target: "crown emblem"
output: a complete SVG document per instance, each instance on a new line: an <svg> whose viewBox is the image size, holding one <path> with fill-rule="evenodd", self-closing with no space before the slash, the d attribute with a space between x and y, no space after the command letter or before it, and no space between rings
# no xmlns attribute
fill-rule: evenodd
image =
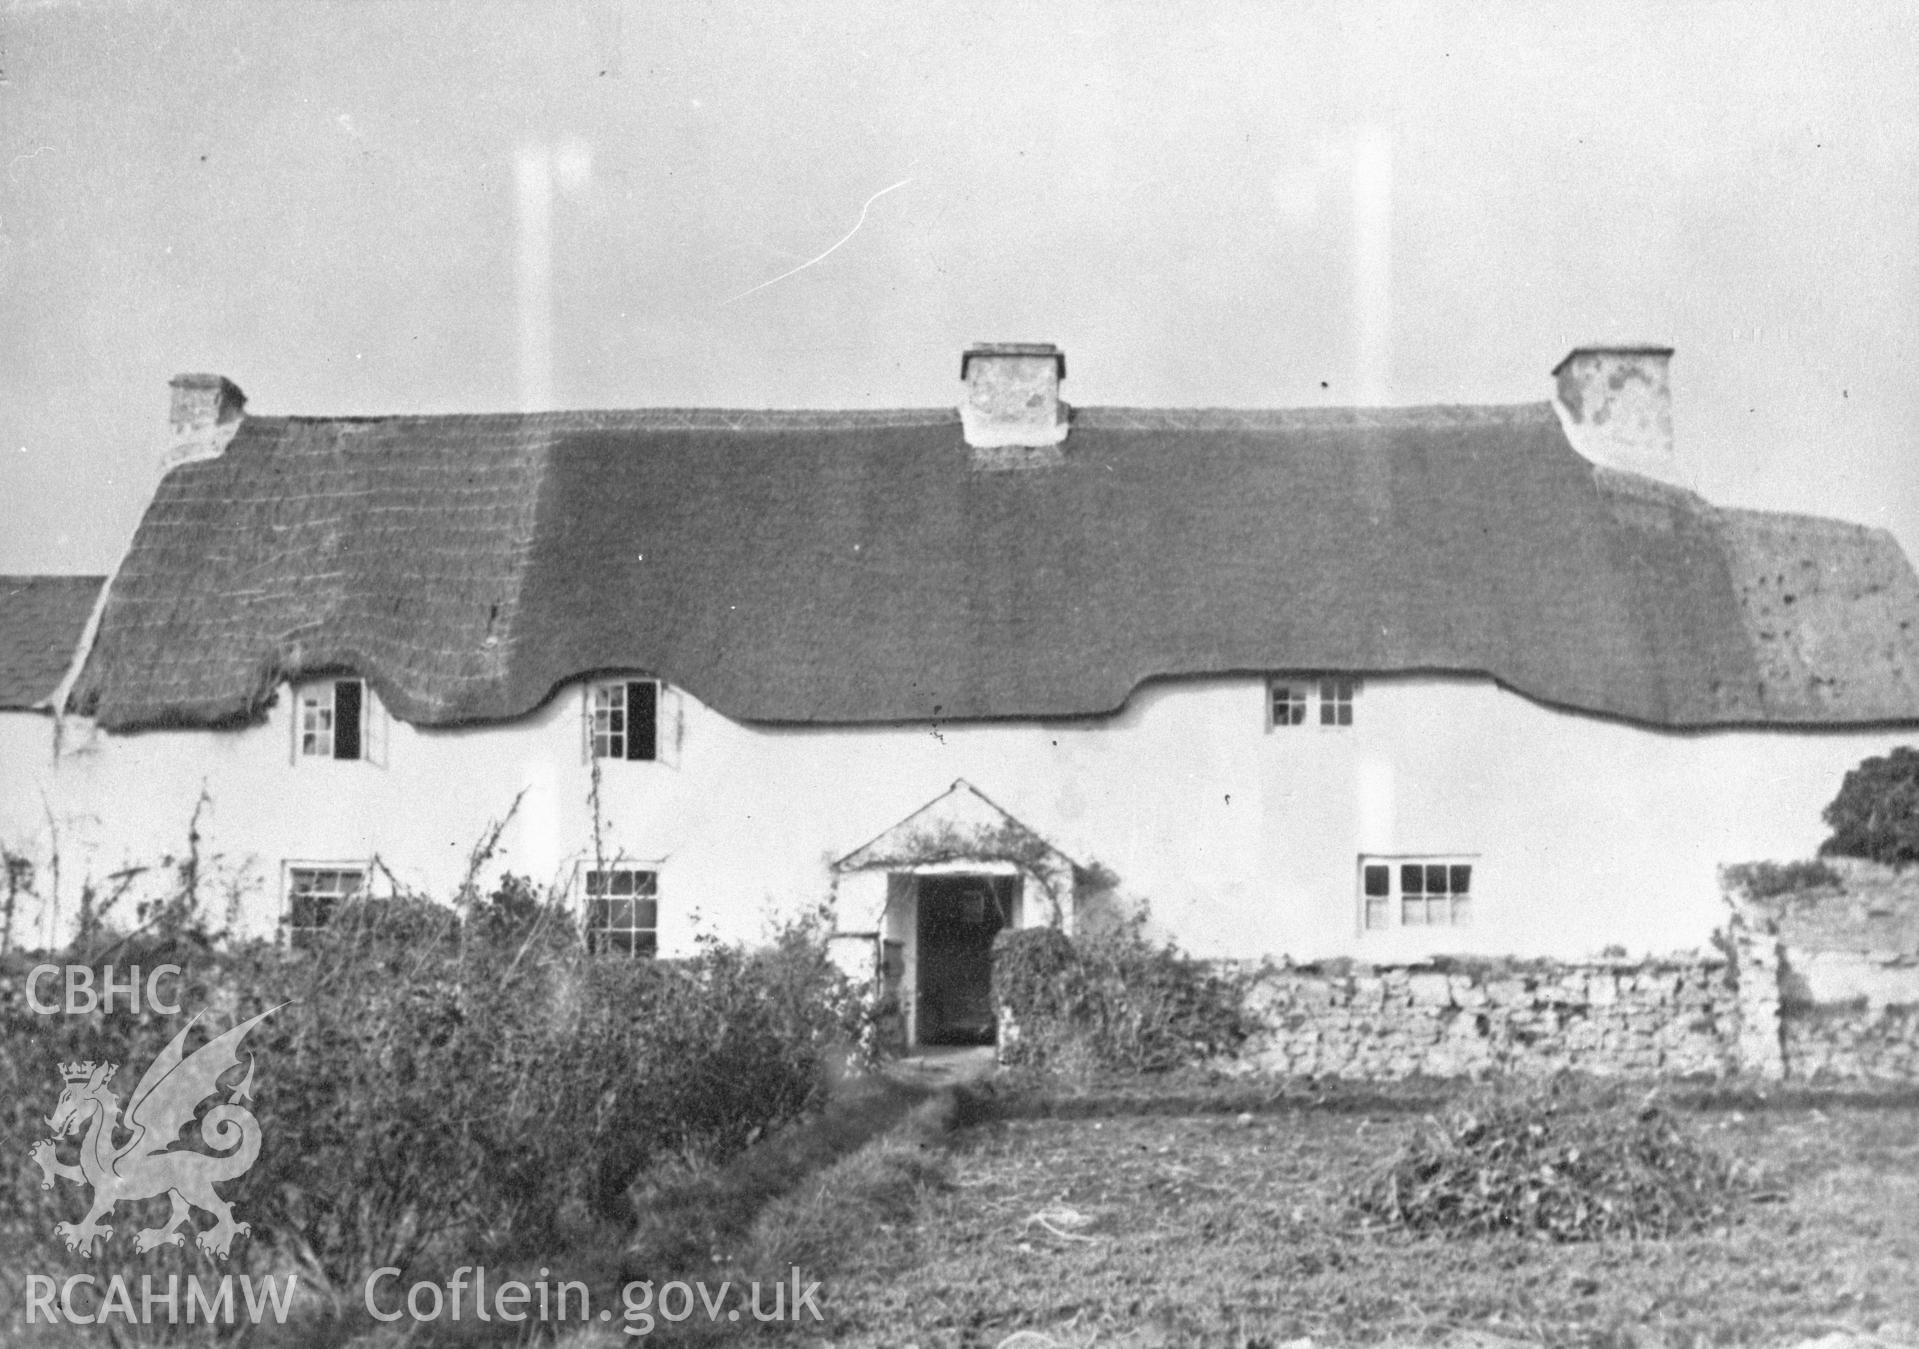
<svg viewBox="0 0 1919 1349"><path fill-rule="evenodd" d="M193 1243L208 1256L225 1261L235 1238L251 1234L250 1225L237 1219L214 1185L246 1174L260 1150L259 1118L241 1103L252 1080L249 1054L248 1082L219 1102L219 1078L240 1069L243 1038L278 1007L230 1027L187 1055L185 1043L202 1016L196 1013L151 1060L125 1107L110 1083L119 1063L93 1060L57 1063L65 1087L45 1122L51 1132L29 1152L47 1190L61 1180L75 1181L93 1194L84 1219L54 1224L54 1233L70 1250L84 1257L101 1254L116 1229L106 1221L117 1203L172 1195L172 1209L162 1225L132 1232L134 1253ZM78 1134L78 1165L61 1163L58 1152ZM191 1219L195 1209L214 1216L214 1227L199 1231ZM196 1148L174 1148L188 1128L197 1130ZM115 1139L121 1131L131 1135L124 1143ZM200 1107L211 1100L214 1107L203 1114Z"/></svg>

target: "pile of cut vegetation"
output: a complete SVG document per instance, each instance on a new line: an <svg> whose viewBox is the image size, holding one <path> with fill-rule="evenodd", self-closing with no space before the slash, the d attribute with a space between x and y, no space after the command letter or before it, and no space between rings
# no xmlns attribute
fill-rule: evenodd
<svg viewBox="0 0 1919 1349"><path fill-rule="evenodd" d="M1744 1168L1709 1145L1692 1126L1650 1096L1561 1076L1542 1083L1503 1086L1476 1094L1444 1119L1428 1119L1411 1140L1366 1178L1355 1201L1367 1217L1414 1230L1470 1234L1517 1231L1559 1241L1665 1237L1701 1230L1723 1220L1751 1184Z"/></svg>

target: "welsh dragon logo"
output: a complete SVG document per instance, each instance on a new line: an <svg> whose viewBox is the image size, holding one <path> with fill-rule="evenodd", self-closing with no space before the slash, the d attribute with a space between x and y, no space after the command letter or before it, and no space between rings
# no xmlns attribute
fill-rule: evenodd
<svg viewBox="0 0 1919 1349"><path fill-rule="evenodd" d="M186 1056L186 1036L200 1018L197 1014L152 1061L136 1087L123 1114L111 1084L118 1064L88 1062L59 1065L67 1084L48 1123L53 1135L37 1143L30 1154L44 1175L43 1189L51 1189L57 1177L91 1186L92 1207L80 1223L59 1222L53 1230L69 1249L89 1258L114 1232L103 1220L121 1200L134 1202L166 1194L172 1210L163 1225L135 1232L135 1250L145 1253L162 1245L184 1246L193 1207L209 1212L216 1222L196 1237L198 1246L212 1256L227 1259L234 1237L250 1233L250 1224L235 1221L231 1206L216 1193L214 1184L243 1175L257 1158L261 1141L260 1123L247 1107L253 1080L252 1056L248 1056L245 1078L199 1120L200 1137L218 1154L173 1149L201 1103L219 1092L218 1079L238 1066L240 1042L278 1006L236 1025ZM58 1140L83 1131L78 1166L57 1161ZM115 1144L115 1133L131 1133L124 1142Z"/></svg>

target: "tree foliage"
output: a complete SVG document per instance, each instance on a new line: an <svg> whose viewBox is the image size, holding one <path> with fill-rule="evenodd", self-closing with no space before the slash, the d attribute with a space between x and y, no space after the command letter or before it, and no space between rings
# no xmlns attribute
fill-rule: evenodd
<svg viewBox="0 0 1919 1349"><path fill-rule="evenodd" d="M1903 746L1894 748L1889 755L1869 757L1847 773L1837 796L1822 814L1833 833L1819 848L1820 855L1864 858L1901 868L1919 861L1919 750Z"/></svg>

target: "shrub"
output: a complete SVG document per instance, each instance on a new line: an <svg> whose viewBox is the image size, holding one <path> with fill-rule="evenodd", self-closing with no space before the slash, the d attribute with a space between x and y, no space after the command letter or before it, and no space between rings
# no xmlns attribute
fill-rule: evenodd
<svg viewBox="0 0 1919 1349"><path fill-rule="evenodd" d="M1833 832L1819 847L1820 855L1864 858L1901 868L1919 860L1919 750L1901 745L1886 756L1869 757L1848 772L1835 799L1826 807L1822 817Z"/></svg>
<svg viewBox="0 0 1919 1349"><path fill-rule="evenodd" d="M1155 944L1144 935L1144 913L1136 911L1070 939L1053 927L1002 931L995 940L994 977L996 1003L1009 1013L1017 1032L1005 1049L1008 1061L1071 1075L1089 1071L1132 1073L1160 1072L1235 1052L1253 1031L1241 984L1167 943Z"/></svg>
<svg viewBox="0 0 1919 1349"><path fill-rule="evenodd" d="M186 1012L211 1008L203 1025L213 1030L281 1003L246 1044L259 1063L252 1096L265 1144L254 1167L223 1190L255 1230L233 1253L236 1271L293 1250L344 1289L375 1267L452 1254L523 1252L552 1242L562 1213L631 1216L624 1190L643 1168L668 1153L703 1164L723 1158L817 1103L838 1044L858 1032L858 1002L826 955L816 920L784 926L758 949L709 943L688 961L628 961L587 955L567 912L508 888L463 925L450 909L417 901L360 907L295 951L262 944L184 950ZM61 1085L55 1064L66 1058L122 1063L117 1085L123 1093L184 1021L124 1013L47 1017L33 1015L0 981L0 1131L26 1145L41 1135ZM85 1269L47 1236L55 1219L75 1217L72 1185L41 1191L38 1169L10 1167L0 1179L0 1221L7 1246ZM144 938L114 959L156 965L168 954ZM16 980L31 962L14 956L0 973ZM135 1222L123 1211L115 1251Z"/></svg>
<svg viewBox="0 0 1919 1349"><path fill-rule="evenodd" d="M1472 1097L1444 1120L1432 1120L1363 1182L1353 1203L1366 1216L1413 1230L1469 1234L1516 1230L1562 1241L1670 1236L1695 1231L1724 1218L1745 1184L1737 1166L1702 1142L1684 1122L1649 1097L1632 1101L1617 1087L1603 1088L1562 1077L1545 1082L1495 1088Z"/></svg>
<svg viewBox="0 0 1919 1349"><path fill-rule="evenodd" d="M1841 886L1842 879L1838 872L1821 859L1780 862L1766 861L1729 865L1723 868L1723 879L1726 884L1741 891L1754 900L1764 900L1787 894Z"/></svg>

